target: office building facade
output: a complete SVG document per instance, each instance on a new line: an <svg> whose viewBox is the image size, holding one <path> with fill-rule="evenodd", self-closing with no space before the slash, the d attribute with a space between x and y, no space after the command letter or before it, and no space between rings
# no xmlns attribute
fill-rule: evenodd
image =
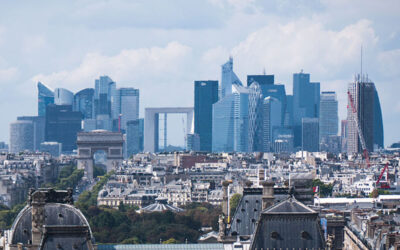
<svg viewBox="0 0 400 250"><path fill-rule="evenodd" d="M100 129L112 130L114 122L118 119L119 113L117 109L117 104L116 100L117 96L116 83L112 81L111 77L105 76L101 76L100 78L95 80L94 103L95 118L97 121L97 128Z"/></svg>
<svg viewBox="0 0 400 250"><path fill-rule="evenodd" d="M34 127L32 121L26 120L20 120L10 124L10 139L9 152L12 153L18 153L25 150L32 151L34 150Z"/></svg>
<svg viewBox="0 0 400 250"><path fill-rule="evenodd" d="M272 147L272 139L270 135L267 139L258 135L263 134L263 119L269 119L270 114L264 114L263 109L264 111L263 105L265 105L265 98L273 98L268 101L274 100L273 105L275 107L275 103L279 101L279 114L275 114L275 109L273 111L273 119L274 127L283 127L284 125L286 105L286 94L284 85L276 84L274 82L274 75L249 75L247 79L249 87L249 138L249 151L252 152L260 151L269 152ZM273 128L271 128L267 134L271 135ZM279 124L275 124L275 122L279 122ZM265 146L267 144L270 146Z"/></svg>
<svg viewBox="0 0 400 250"><path fill-rule="evenodd" d="M70 91L66 89L62 88L56 88L54 92L54 104L59 105L73 105L74 99L74 94Z"/></svg>
<svg viewBox="0 0 400 250"><path fill-rule="evenodd" d="M359 76L354 82L349 84L348 90L351 95L353 102L355 111L351 108L350 98L348 98L347 127L347 154L359 153L363 152L362 146L359 137L357 124L355 120L356 116L357 116L363 136L365 141L366 147L369 152L372 152L374 148L374 105L375 87L373 82L369 81L369 78Z"/></svg>
<svg viewBox="0 0 400 250"><path fill-rule="evenodd" d="M135 154L139 153L141 151L140 148L140 123L138 119L134 120L131 120L126 122L126 143L125 141L126 147L126 155L128 158Z"/></svg>
<svg viewBox="0 0 400 250"><path fill-rule="evenodd" d="M126 131L127 127L127 121L136 121L139 117L139 90L132 88L121 88L117 89L116 102L116 109L119 117L118 126L118 130Z"/></svg>
<svg viewBox="0 0 400 250"><path fill-rule="evenodd" d="M213 105L213 111L212 148L214 152L248 152L248 126L249 104L249 90L243 86L234 84L232 87L232 94L226 96L214 104Z"/></svg>
<svg viewBox="0 0 400 250"><path fill-rule="evenodd" d="M347 152L347 120L342 120L341 123L341 152Z"/></svg>
<svg viewBox="0 0 400 250"><path fill-rule="evenodd" d="M297 147L301 146L302 142L302 129L301 127L303 118L319 118L320 92L320 83L316 82L310 82L310 74L301 72L293 74L293 118L294 140L294 146Z"/></svg>
<svg viewBox="0 0 400 250"><path fill-rule="evenodd" d="M256 134L256 136L262 137L262 152L273 152L274 135L274 131L278 130L282 128L281 113L282 107L282 103L276 98L270 96L263 99L263 103L262 120L262 133Z"/></svg>
<svg viewBox="0 0 400 250"><path fill-rule="evenodd" d="M212 110L213 104L218 101L218 81L206 80L208 81L195 81L194 84L194 132L198 135L200 144L199 151L211 152L212 148Z"/></svg>
<svg viewBox="0 0 400 250"><path fill-rule="evenodd" d="M92 88L87 88L77 92L74 96L74 102L73 111L78 111L82 113L83 117L83 119L91 119L95 118L94 115L94 89Z"/></svg>
<svg viewBox="0 0 400 250"><path fill-rule="evenodd" d="M45 131L45 141L54 142L58 142L62 144L62 152L72 152L76 147L77 133L81 131L82 116L81 112L72 111L72 105L57 105L51 104L47 106L46 112Z"/></svg>
<svg viewBox="0 0 400 250"><path fill-rule="evenodd" d="M302 150L305 151L314 152L318 152L319 150L319 119L317 118L302 118Z"/></svg>
<svg viewBox="0 0 400 250"><path fill-rule="evenodd" d="M375 84L374 85L374 136L373 134L374 140L374 149L384 148L384 134L383 123L381 107L378 93Z"/></svg>
<svg viewBox="0 0 400 250"><path fill-rule="evenodd" d="M39 151L40 149L40 145L45 139L45 117L39 116L20 116L22 117L17 117L17 120L20 121L24 120L27 121L31 121L33 126L33 150L35 151Z"/></svg>
<svg viewBox="0 0 400 250"><path fill-rule="evenodd" d="M338 124L339 120L338 115L338 103L336 93L331 91L321 92L320 101L320 110L319 115L320 113L319 123L320 129L319 127L320 149L322 151L330 152L336 147L336 139L331 139L338 135ZM329 142L333 142L335 145L330 145Z"/></svg>
<svg viewBox="0 0 400 250"><path fill-rule="evenodd" d="M38 91L38 116L45 116L46 112L46 108L48 104L50 104L54 103L54 92L48 87L42 83L40 82L39 81L37 85Z"/></svg>
<svg viewBox="0 0 400 250"><path fill-rule="evenodd" d="M221 67L222 71L221 76L220 97L219 99L221 99L225 97L225 96L229 96L232 92L232 86L233 84L240 85L244 85L242 83L233 70L233 59L231 56L228 61L224 64Z"/></svg>

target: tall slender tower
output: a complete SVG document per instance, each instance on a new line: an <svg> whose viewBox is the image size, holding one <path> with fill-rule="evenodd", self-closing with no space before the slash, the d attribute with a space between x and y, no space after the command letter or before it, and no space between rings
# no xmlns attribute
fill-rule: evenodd
<svg viewBox="0 0 400 250"><path fill-rule="evenodd" d="M356 112L353 111L349 98L347 118L347 153L351 154L356 153L361 153L363 150L360 141L358 133L358 128L357 124L355 120L357 115L360 126L361 132L364 138L367 149L370 152L374 150L374 118L375 86L373 82L366 77L358 75L354 82L349 84L348 90L353 100L354 108Z"/></svg>
<svg viewBox="0 0 400 250"><path fill-rule="evenodd" d="M218 101L218 81L208 80L206 81L195 81L194 84L194 132L199 135L200 141L200 151L211 152L212 148L212 110L213 104Z"/></svg>
<svg viewBox="0 0 400 250"><path fill-rule="evenodd" d="M46 114L46 108L48 104L50 104L54 103L54 92L48 87L42 83L40 82L39 81L37 85L38 89L38 116L45 116Z"/></svg>

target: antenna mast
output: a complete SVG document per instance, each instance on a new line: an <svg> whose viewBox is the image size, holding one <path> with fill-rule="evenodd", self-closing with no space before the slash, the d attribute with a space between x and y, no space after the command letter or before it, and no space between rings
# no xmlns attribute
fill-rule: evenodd
<svg viewBox="0 0 400 250"><path fill-rule="evenodd" d="M361 81L364 81L362 80L363 76L362 71L362 65L363 67L362 63L363 49L362 43L361 45L361 63L360 61L361 65Z"/></svg>

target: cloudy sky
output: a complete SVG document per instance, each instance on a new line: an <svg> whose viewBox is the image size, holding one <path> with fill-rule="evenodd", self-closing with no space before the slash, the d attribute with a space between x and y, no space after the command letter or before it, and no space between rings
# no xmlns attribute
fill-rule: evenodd
<svg viewBox="0 0 400 250"><path fill-rule="evenodd" d="M140 88L141 117L145 107L164 106L193 106L193 80L220 79L220 66L232 55L234 59L234 70L244 83L247 74L260 74L265 67L267 74L275 74L276 81L285 84L287 93L292 93L292 74L301 70L311 74L311 80L321 82L321 89L338 91L340 119L345 119L347 85L360 70L360 48L362 43L364 50L364 70L375 83L379 92L383 114L386 146L400 139L400 26L400 0L369 1L363 0L314 0L265 0L261 1L243 0L148 0L126 1L86 0L72 1L0 1L0 109L1 113L0 132L0 141L9 141L9 123L15 120L18 115L37 115L37 95L36 82L41 81L53 88L62 87L75 91L94 86L94 79L101 75L108 75L120 86Z"/></svg>

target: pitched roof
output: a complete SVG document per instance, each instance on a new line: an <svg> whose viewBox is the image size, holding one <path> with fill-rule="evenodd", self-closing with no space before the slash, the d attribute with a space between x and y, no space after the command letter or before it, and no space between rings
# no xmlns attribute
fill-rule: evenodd
<svg viewBox="0 0 400 250"><path fill-rule="evenodd" d="M287 199L269 208L268 208L261 213L265 214L313 214L318 213L295 199L294 197L291 197Z"/></svg>

